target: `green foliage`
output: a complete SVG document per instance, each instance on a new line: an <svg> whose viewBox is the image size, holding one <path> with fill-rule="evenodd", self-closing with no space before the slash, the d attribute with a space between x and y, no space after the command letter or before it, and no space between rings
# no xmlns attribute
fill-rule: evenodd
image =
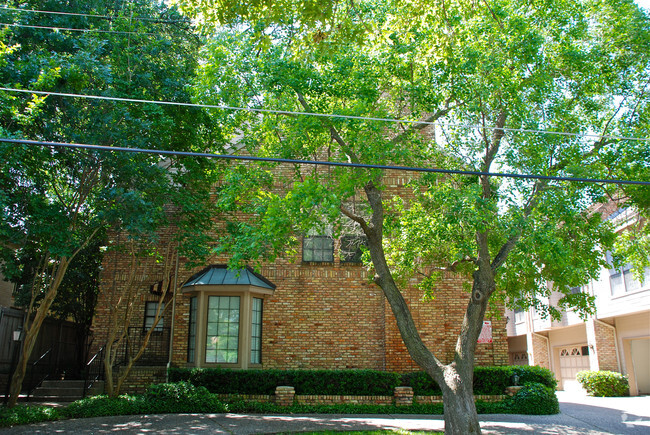
<svg viewBox="0 0 650 435"><path fill-rule="evenodd" d="M235 370L218 368L212 369L197 369L171 368L169 372L170 382L187 381L195 385L205 387L213 393L232 394L274 394L276 386L293 386L297 394L334 395L392 395L396 386L411 386L415 395L442 395L441 389L431 377L424 372L416 372L401 374L380 371L364 370ZM553 389L558 385L550 370L535 366L511 366L487 367L479 366L474 369L474 395L495 395L504 394L506 387L513 385L512 378L515 373L520 377L520 384L536 382Z"/></svg>
<svg viewBox="0 0 650 435"><path fill-rule="evenodd" d="M212 369L184 369L172 368L169 372L169 381L188 381L197 386L203 386L213 393L236 394L274 394L276 386L293 386L297 394L346 395L392 395L394 388L400 384L400 376L395 373L367 370L236 370L216 368Z"/></svg>
<svg viewBox="0 0 650 435"><path fill-rule="evenodd" d="M195 386L189 382L179 381L181 382L157 384L150 387L144 395L144 399L148 412L155 413L203 412L222 413L227 412L228 408L218 399L216 395L212 394L203 386Z"/></svg>
<svg viewBox="0 0 650 435"><path fill-rule="evenodd" d="M86 418L104 416L141 414L148 412L145 403L144 397L140 396L123 395L113 398L103 395L98 395L75 401L67 406L62 412L66 416L70 418Z"/></svg>
<svg viewBox="0 0 650 435"><path fill-rule="evenodd" d="M505 412L511 413L535 415L549 415L559 413L559 403L554 389L537 382L529 382L524 385L515 395L507 399L501 403Z"/></svg>
<svg viewBox="0 0 650 435"><path fill-rule="evenodd" d="M56 408L41 406L20 405L12 408L8 408L4 406L0 406L0 427L8 427L18 425L42 422L43 421L48 421L57 420L63 417L60 411Z"/></svg>
<svg viewBox="0 0 650 435"><path fill-rule="evenodd" d="M577 373L576 378L587 392L589 394L593 396L606 397L612 397L625 396L629 395L629 385L627 377L619 373L610 371L582 371Z"/></svg>

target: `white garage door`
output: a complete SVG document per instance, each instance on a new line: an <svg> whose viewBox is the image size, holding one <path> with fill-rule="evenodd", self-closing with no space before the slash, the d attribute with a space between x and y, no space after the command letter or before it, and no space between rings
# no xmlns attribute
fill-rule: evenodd
<svg viewBox="0 0 650 435"><path fill-rule="evenodd" d="M566 347L560 349L560 367L562 386L565 391L571 390L576 391L581 389L580 385L576 380L576 374L580 371L590 369L588 346L584 345L578 345L574 346Z"/></svg>

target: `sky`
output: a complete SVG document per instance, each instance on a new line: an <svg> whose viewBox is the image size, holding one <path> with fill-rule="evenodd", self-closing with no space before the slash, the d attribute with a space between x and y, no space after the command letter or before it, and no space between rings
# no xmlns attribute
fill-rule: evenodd
<svg viewBox="0 0 650 435"><path fill-rule="evenodd" d="M641 7L647 9L645 10L650 11L650 0L635 0L635 3Z"/></svg>

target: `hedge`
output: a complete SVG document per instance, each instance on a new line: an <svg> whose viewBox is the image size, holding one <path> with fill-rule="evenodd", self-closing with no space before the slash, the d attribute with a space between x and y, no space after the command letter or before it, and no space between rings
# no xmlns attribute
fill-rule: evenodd
<svg viewBox="0 0 650 435"><path fill-rule="evenodd" d="M629 395L629 385L627 377L619 373L610 371L582 371L577 373L576 378L587 392L589 394L593 396L608 397L625 396Z"/></svg>
<svg viewBox="0 0 650 435"><path fill-rule="evenodd" d="M430 376L423 372L418 372L403 374L371 370L236 370L219 368L209 369L190 369L172 368L169 372L169 382L188 381L194 385L206 387L211 393L230 394L260 394L273 395L277 386L293 386L298 395L337 395L392 396L396 386L412 386L415 395L442 395L441 389ZM544 368L533 366L510 366L488 367L478 366L474 372L474 394L481 395L504 394L505 388L513 384L513 374L519 375L519 385L530 383L538 383L555 390L557 383L551 371Z"/></svg>

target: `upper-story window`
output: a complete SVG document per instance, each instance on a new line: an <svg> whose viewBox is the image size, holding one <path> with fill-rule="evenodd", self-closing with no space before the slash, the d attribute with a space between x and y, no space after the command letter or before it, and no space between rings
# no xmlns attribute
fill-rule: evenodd
<svg viewBox="0 0 650 435"><path fill-rule="evenodd" d="M610 269L610 278L611 294L615 296L636 291L646 287L650 286L650 268L646 267L644 271L644 281L643 283L636 279L631 269L631 265L627 265L623 267L615 269Z"/></svg>
<svg viewBox="0 0 650 435"><path fill-rule="evenodd" d="M525 319L525 310L524 310L520 308L516 308L514 311L515 321L516 323L520 323L524 321Z"/></svg>
<svg viewBox="0 0 650 435"><path fill-rule="evenodd" d="M341 244L340 248L341 258L341 262L346 263L361 263L363 254L362 247L367 247L368 245L367 239L365 235L355 235L349 234L341 237Z"/></svg>
<svg viewBox="0 0 650 435"><path fill-rule="evenodd" d="M332 263L334 260L334 241L332 237L328 235L311 235L303 237L303 261L308 262L327 262Z"/></svg>

